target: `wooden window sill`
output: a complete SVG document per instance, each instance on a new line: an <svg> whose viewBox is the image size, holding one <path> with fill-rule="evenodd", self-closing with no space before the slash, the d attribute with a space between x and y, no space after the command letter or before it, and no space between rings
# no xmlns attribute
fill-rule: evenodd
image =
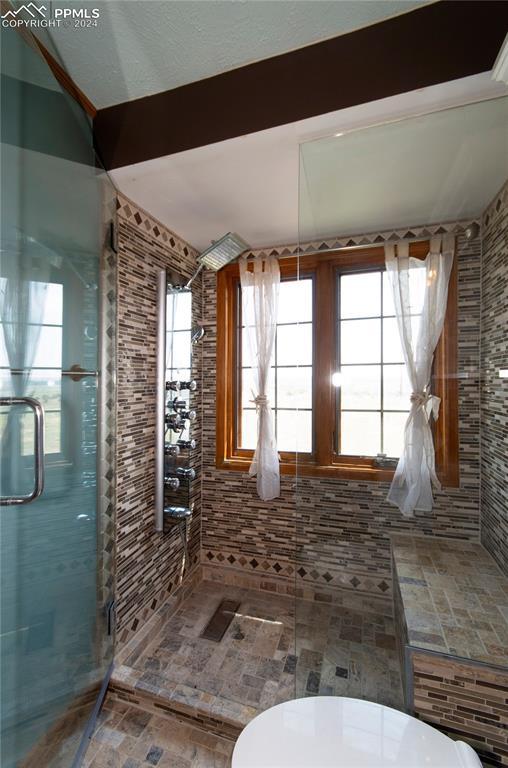
<svg viewBox="0 0 508 768"><path fill-rule="evenodd" d="M329 465L319 465L308 462L286 462L282 461L280 465L280 471L282 475L309 477L322 477L349 480L360 480L366 482L391 482L394 474L394 469L388 468L379 468L370 466L333 464ZM232 457L217 461L216 469L247 473L251 463L251 459L240 457Z"/></svg>
<svg viewBox="0 0 508 768"><path fill-rule="evenodd" d="M280 464L280 473L283 475L322 478L334 478L338 480L354 480L366 482L391 482L395 472L395 468L374 467L370 465L360 465L335 463L330 465L318 465L309 461L302 460L297 463L283 460ZM248 473L252 459L247 457L235 456L228 458L216 460L216 469L221 470ZM447 474L438 472L438 476L443 488L451 488L459 486L455 473Z"/></svg>

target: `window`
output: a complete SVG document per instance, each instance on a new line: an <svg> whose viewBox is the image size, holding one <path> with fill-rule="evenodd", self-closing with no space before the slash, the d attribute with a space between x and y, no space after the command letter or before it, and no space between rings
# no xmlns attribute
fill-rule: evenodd
<svg viewBox="0 0 508 768"><path fill-rule="evenodd" d="M192 377L191 363L192 357L191 337L192 329L192 294L190 290L171 290L167 293L166 304L166 381L191 381ZM185 401L187 410L190 408L190 389L183 389L178 392L174 391L170 393L170 399L177 399L181 401ZM186 420L184 428L178 436L179 439L190 440L190 422ZM173 437L168 441L173 443Z"/></svg>
<svg viewBox="0 0 508 768"><path fill-rule="evenodd" d="M312 329L313 280L309 278L283 280L280 287L274 361L268 389L268 395L274 417L275 433L279 450L283 452L297 451L307 453L312 453L312 348L313 344ZM254 449L257 437L256 411L252 401L251 362L244 326L241 317L241 296L239 292L238 303L240 318L238 325L240 332L237 339L237 407L238 417L237 446L246 449Z"/></svg>
<svg viewBox="0 0 508 768"><path fill-rule="evenodd" d="M411 388L406 371L387 273L381 270L364 272L337 275L337 371L331 380L336 386L337 413L336 452L345 455L374 456L381 454L397 459L402 451L404 425L408 416Z"/></svg>
<svg viewBox="0 0 508 768"><path fill-rule="evenodd" d="M19 322L19 332L25 344L33 344L35 348L28 381L26 382L24 394L37 398L43 404L45 415L45 455L62 453L61 419L62 401L61 382L62 351L63 295L63 285L56 283L46 283L43 312L39 322ZM34 421L32 412L25 410L20 416L21 454L27 457L32 456L34 451ZM6 391L11 387L11 369L15 369L14 375L22 375L22 371L16 369L9 357L2 328L0 332L0 374L3 378ZM8 408L0 416L0 432L4 430L7 423ZM14 324L6 321L5 332L12 337ZM2 279L1 289L5 290L5 279ZM28 308L30 319L32 315L32 308ZM41 283L33 284L41 287Z"/></svg>
<svg viewBox="0 0 508 768"><path fill-rule="evenodd" d="M274 362L268 394L272 407L282 472L294 473L296 454L301 474L389 480L394 470L381 464L379 453L395 459L400 455L411 390L406 373L391 294L384 266L384 249L377 247L317 255L280 261L281 282ZM256 439L256 419L250 374L252 367L241 311L241 294L237 264L219 271L218 282L217 403L217 466L245 471L251 459ZM435 355L432 387L441 400L440 418L434 426L438 472L443 483L454 486L458 481L458 430L456 360L456 269L452 271L445 327ZM411 257L426 258L429 243L411 244ZM417 331L418 317L415 311L413 333Z"/></svg>

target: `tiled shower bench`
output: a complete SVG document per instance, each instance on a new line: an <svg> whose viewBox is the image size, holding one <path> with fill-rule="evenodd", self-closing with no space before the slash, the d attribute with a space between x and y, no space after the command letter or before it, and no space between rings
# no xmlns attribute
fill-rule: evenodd
<svg viewBox="0 0 508 768"><path fill-rule="evenodd" d="M508 581L484 547L479 544L454 540L399 535L392 537L395 617L404 688L405 706L409 712L449 733L453 737L468 741L478 752L483 762L490 765L508 765Z"/></svg>

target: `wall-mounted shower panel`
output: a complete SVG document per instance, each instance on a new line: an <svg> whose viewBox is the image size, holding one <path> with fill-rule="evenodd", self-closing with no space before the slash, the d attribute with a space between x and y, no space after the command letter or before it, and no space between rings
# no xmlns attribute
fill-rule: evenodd
<svg viewBox="0 0 508 768"><path fill-rule="evenodd" d="M192 430L197 414L191 406L191 394L197 390L197 382L192 379L192 293L177 276L171 275L169 282L166 270L159 272L157 288L157 385L155 503L155 526L157 531L162 532L173 524L184 522L192 516L192 504L190 498L190 484L196 477L196 470L189 466L190 455L197 445L192 437Z"/></svg>

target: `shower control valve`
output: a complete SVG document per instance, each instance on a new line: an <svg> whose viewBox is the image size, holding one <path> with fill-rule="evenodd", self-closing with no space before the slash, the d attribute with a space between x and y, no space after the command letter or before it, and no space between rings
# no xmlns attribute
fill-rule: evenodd
<svg viewBox="0 0 508 768"><path fill-rule="evenodd" d="M172 406L174 411L178 412L188 407L188 405L185 400L181 400L177 398L175 398L167 404Z"/></svg>
<svg viewBox="0 0 508 768"><path fill-rule="evenodd" d="M172 490L178 490L180 486L180 480L176 477L169 476L165 476L164 480L165 486L171 489Z"/></svg>
<svg viewBox="0 0 508 768"><path fill-rule="evenodd" d="M194 469L192 468L177 467L177 468L170 470L166 476L166 479L171 478L179 478L191 480L195 480L196 473Z"/></svg>
<svg viewBox="0 0 508 768"><path fill-rule="evenodd" d="M181 382L174 380L176 381L166 381L166 390L179 391L180 391L181 387Z"/></svg>
<svg viewBox="0 0 508 768"><path fill-rule="evenodd" d="M178 445L181 449L185 449L194 450L196 447L196 441L193 439L185 440L180 438L177 442L177 447Z"/></svg>
<svg viewBox="0 0 508 768"><path fill-rule="evenodd" d="M179 443L175 444L166 443L164 449L165 456L178 457L180 453L180 447Z"/></svg>
<svg viewBox="0 0 508 768"><path fill-rule="evenodd" d="M180 382L180 388L183 390L196 391L197 389L197 383L194 379L190 381L184 381Z"/></svg>
<svg viewBox="0 0 508 768"><path fill-rule="evenodd" d="M182 419L183 420L195 421L197 415L195 410L183 411L183 410L179 412Z"/></svg>
<svg viewBox="0 0 508 768"><path fill-rule="evenodd" d="M179 413L173 413L165 415L165 421L169 428L176 432L180 431L183 427L182 418Z"/></svg>

